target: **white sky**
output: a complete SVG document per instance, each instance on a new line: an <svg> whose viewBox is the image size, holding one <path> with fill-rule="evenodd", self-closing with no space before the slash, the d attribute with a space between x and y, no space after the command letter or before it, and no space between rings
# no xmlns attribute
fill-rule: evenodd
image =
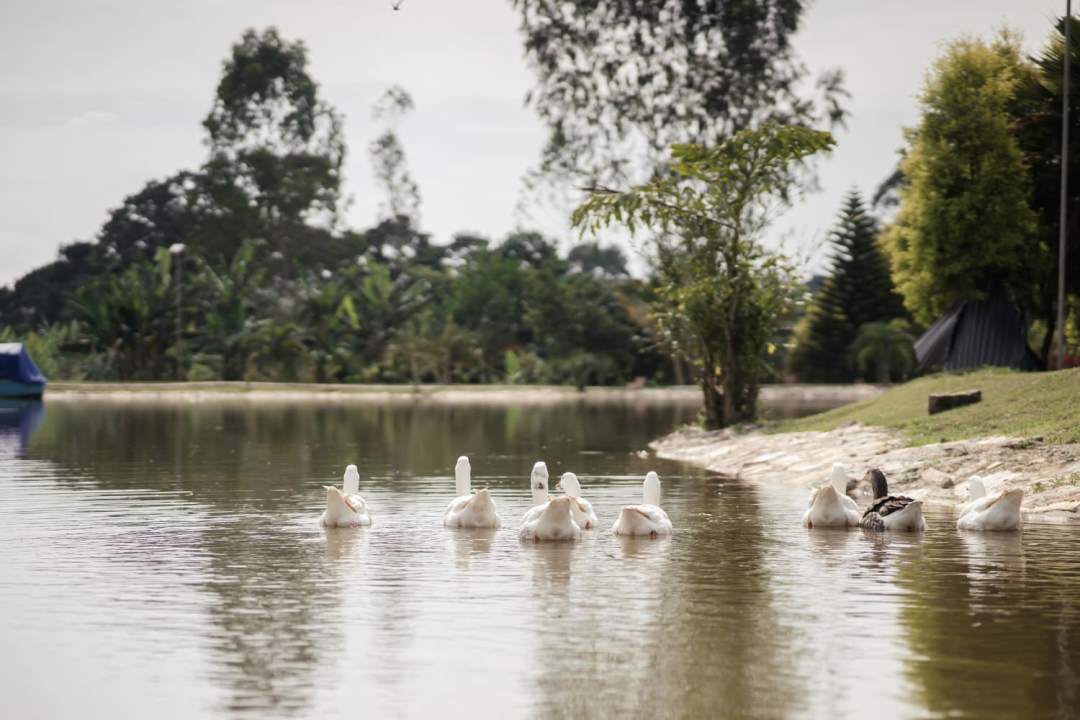
<svg viewBox="0 0 1080 720"><path fill-rule="evenodd" d="M190 0L172 3L140 0L0 0L0 285L54 258L60 244L93 237L111 209L149 180L198 166L205 156L200 123L209 108L224 57L245 28L276 25L286 37L307 43L312 72L327 100L346 116L346 193L354 198L346 219L356 229L372 225L378 200L371 183L366 148L377 133L369 107L387 86L400 83L413 95L417 108L399 130L423 198L422 225L441 243L459 231L477 232L498 239L517 226L537 227L569 244L568 209L546 207L526 219L516 214L523 173L536 162L545 130L522 101L533 80L524 62L516 16L508 0L406 0L396 13L388 0ZM818 0L805 16L796 45L811 68L843 67L852 96L849 129L838 134L839 149L822 165L822 189L789 213L773 232L773 239L804 255L823 241L846 189L857 186L869 195L894 166L903 126L916 122L915 98L926 69L943 42L962 34L986 35L1005 24L1021 32L1030 53L1040 48L1064 2L1045 0L905 0L883 3L860 0Z"/></svg>

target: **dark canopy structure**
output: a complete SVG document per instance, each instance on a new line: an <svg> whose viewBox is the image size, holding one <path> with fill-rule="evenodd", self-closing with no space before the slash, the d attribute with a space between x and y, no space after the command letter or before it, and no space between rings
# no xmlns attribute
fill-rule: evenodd
<svg viewBox="0 0 1080 720"><path fill-rule="evenodd" d="M1004 299L990 299L982 301L963 300L957 302L930 327L914 344L920 372L933 367L950 371L972 369L987 366L999 366L1025 370L1040 370L1040 363L1027 344L1028 325L1023 314Z"/></svg>
<svg viewBox="0 0 1080 720"><path fill-rule="evenodd" d="M0 382L9 382L36 385L42 385L46 383L46 379L31 358L22 343L0 343Z"/></svg>

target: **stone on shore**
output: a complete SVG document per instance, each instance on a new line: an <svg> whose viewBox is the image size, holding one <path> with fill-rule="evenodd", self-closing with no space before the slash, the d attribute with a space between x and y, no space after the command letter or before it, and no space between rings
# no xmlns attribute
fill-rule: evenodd
<svg viewBox="0 0 1080 720"><path fill-rule="evenodd" d="M980 389L976 389L963 391L950 393L936 394L929 395L928 404L928 413L932 415L952 409L980 402L982 398Z"/></svg>

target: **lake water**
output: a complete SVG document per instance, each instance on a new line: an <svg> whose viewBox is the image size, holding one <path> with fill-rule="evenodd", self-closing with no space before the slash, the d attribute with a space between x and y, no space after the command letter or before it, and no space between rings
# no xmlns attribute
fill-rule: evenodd
<svg viewBox="0 0 1080 720"><path fill-rule="evenodd" d="M1080 717L1080 531L1062 526L1030 526L1021 534L959 535L949 512L930 512L928 533L875 537L859 531L805 531L799 524L807 492L786 486L752 485L637 456L650 440L693 418L695 407L662 405L433 407L255 403L139 404L50 402L44 410L0 411L0 718L407 717L956 717L961 718ZM545 459L554 477L573 469L601 518L602 529L576 544L520 544L514 528L529 504L528 472L535 460ZM492 487L505 525L498 532L450 531L440 526L441 513L453 493L451 469L459 453L471 456L475 485ZM663 502L678 532L669 539L617 539L607 531L622 504L639 501L642 474L656 468L663 480ZM337 483L348 462L357 462L376 523L370 529L325 530L317 524L327 483Z"/></svg>

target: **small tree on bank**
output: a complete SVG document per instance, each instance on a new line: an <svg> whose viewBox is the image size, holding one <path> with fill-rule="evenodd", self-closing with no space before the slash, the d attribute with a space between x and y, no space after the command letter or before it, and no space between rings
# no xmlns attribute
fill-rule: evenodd
<svg viewBox="0 0 1080 720"><path fill-rule="evenodd" d="M874 219L867 213L860 194L853 189L847 196L832 234L831 273L812 303L796 334L796 345L792 353L790 367L802 382L850 382L855 379L857 367L851 350L861 325L873 322L882 322L906 316L901 297L895 291L887 260L876 241L877 229Z"/></svg>
<svg viewBox="0 0 1080 720"><path fill-rule="evenodd" d="M657 317L672 338L672 347L700 368L707 427L755 419L758 384L767 370L768 347L790 298L791 271L784 257L761 247L760 234L773 218L774 202L786 197L795 179L794 170L800 161L835 144L830 133L770 123L756 130L743 130L717 146L673 145L670 173L624 192L598 186L571 216L575 228L595 231L617 222L633 232L644 226L652 230L658 265L661 303Z"/></svg>

